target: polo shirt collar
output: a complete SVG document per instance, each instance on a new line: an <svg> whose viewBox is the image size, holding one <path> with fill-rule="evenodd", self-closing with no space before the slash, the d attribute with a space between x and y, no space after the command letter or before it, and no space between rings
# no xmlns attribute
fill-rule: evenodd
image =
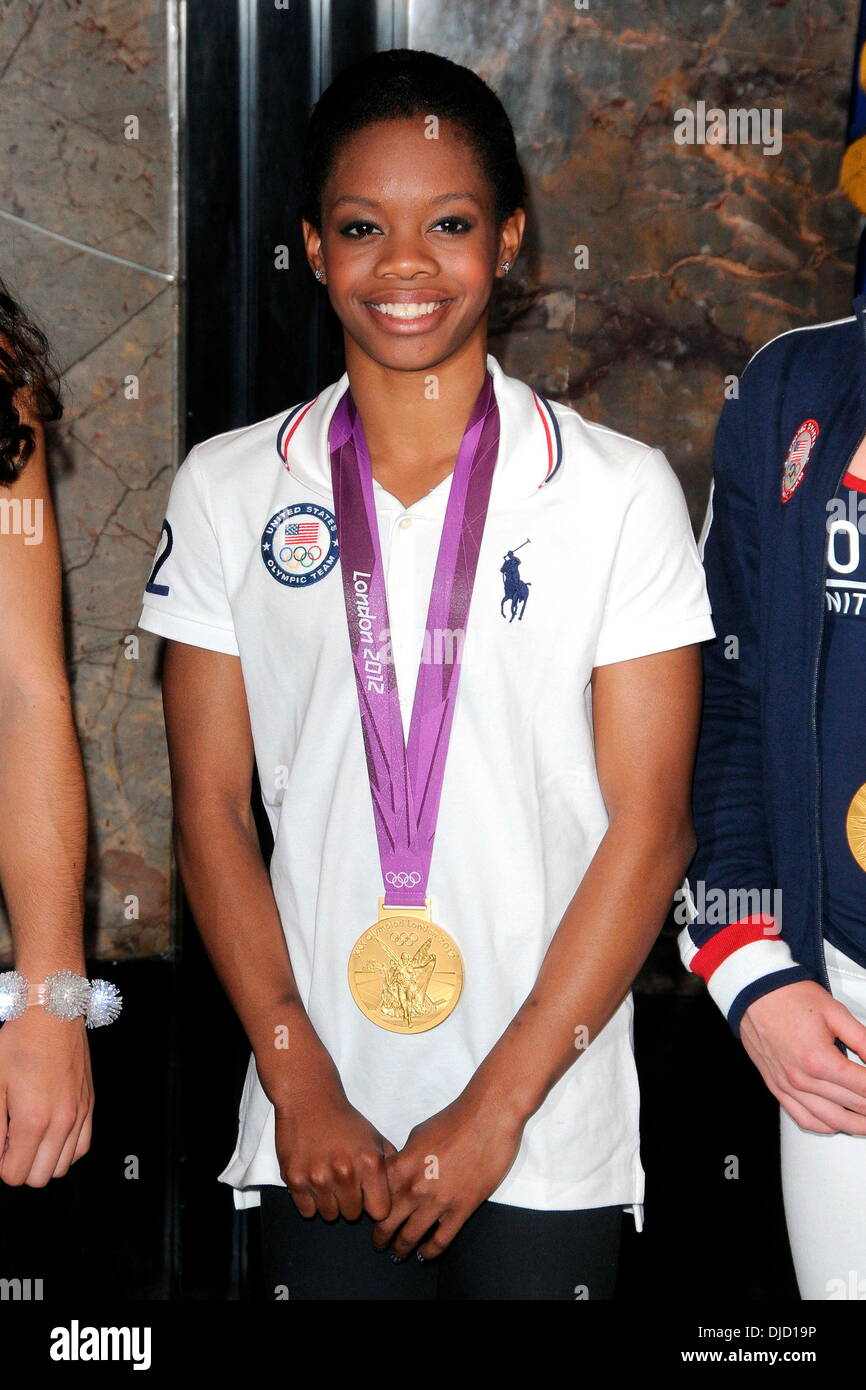
<svg viewBox="0 0 866 1390"><path fill-rule="evenodd" d="M507 375L492 354L485 356L500 413L500 442L491 491L491 505L528 499L557 475L562 459L562 440L551 403L519 379ZM324 496L333 498L327 436L332 416L350 381L347 372L312 399L293 408L279 427L276 446L284 466L303 485ZM451 480L451 474L410 509L444 511ZM378 497L387 506L389 500L402 510L402 505L376 482Z"/></svg>

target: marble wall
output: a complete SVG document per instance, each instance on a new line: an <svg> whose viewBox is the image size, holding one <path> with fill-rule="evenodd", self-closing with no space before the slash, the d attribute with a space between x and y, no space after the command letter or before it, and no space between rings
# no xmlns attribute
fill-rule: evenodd
<svg viewBox="0 0 866 1390"><path fill-rule="evenodd" d="M753 349L779 331L848 313L859 217L836 188L844 133L858 1L660 0L486 0L408 0L408 44L441 52L476 69L498 90L514 123L530 190L525 248L497 303L490 346L508 370L600 421L664 448L681 478L698 528L705 508L712 434L728 374L739 372ZM0 0L0 272L49 332L66 380L66 414L50 438L50 456L63 540L71 674L88 775L93 829L87 944L96 956L145 956L170 950L171 851L169 787L153 639L129 642L179 447L176 0ZM781 111L783 144L777 156L754 144L676 144L674 111L699 104ZM586 247L587 265L574 266L578 246ZM8 960L8 938L0 930L0 956Z"/></svg>
<svg viewBox="0 0 866 1390"><path fill-rule="evenodd" d="M0 275L46 329L65 378L65 418L49 432L48 450L62 538L70 673L89 786L92 840L88 894L87 948L98 956L150 955L170 949L170 804L160 697L153 670L154 647L130 643L178 449L178 287L176 90L173 72L177 50L175 4L160 0L2 0L0 12ZM1 932L0 952L8 960L8 934Z"/></svg>

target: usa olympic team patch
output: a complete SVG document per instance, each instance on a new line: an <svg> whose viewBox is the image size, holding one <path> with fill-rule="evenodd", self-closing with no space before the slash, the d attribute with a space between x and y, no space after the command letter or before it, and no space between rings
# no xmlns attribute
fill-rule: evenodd
<svg viewBox="0 0 866 1390"><path fill-rule="evenodd" d="M283 508L268 521L261 538L261 554L265 566L276 581L288 587L301 587L315 583L324 578L337 562L339 555L336 520L331 511L312 503L295 503Z"/></svg>
<svg viewBox="0 0 866 1390"><path fill-rule="evenodd" d="M787 502L801 483L813 447L820 431L820 425L813 419L809 418L803 421L798 428L791 442L783 465L781 495L782 503Z"/></svg>

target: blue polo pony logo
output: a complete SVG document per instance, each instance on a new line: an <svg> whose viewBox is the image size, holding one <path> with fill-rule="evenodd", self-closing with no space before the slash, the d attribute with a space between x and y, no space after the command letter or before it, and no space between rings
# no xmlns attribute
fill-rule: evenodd
<svg viewBox="0 0 866 1390"><path fill-rule="evenodd" d="M509 621L513 621L516 615L521 621L529 593L530 584L521 578L519 570L521 562L514 550L509 550L504 557L504 561L500 571L503 576L504 586L504 595L501 605L501 614L505 618L505 605L510 602L511 610ZM518 546L517 551L530 542L528 539Z"/></svg>

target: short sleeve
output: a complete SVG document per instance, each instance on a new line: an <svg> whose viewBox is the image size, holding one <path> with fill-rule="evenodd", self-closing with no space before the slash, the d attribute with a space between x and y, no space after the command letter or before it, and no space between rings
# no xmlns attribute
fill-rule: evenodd
<svg viewBox="0 0 866 1390"><path fill-rule="evenodd" d="M174 478L151 573L146 586L138 626L163 637L233 655L239 654L230 604L226 592L219 547L197 454L194 447L182 463Z"/></svg>
<svg viewBox="0 0 866 1390"><path fill-rule="evenodd" d="M609 581L594 665L605 665L707 640L715 636L705 578L681 485L662 451L649 448L637 465L620 522L617 546Z"/></svg>

